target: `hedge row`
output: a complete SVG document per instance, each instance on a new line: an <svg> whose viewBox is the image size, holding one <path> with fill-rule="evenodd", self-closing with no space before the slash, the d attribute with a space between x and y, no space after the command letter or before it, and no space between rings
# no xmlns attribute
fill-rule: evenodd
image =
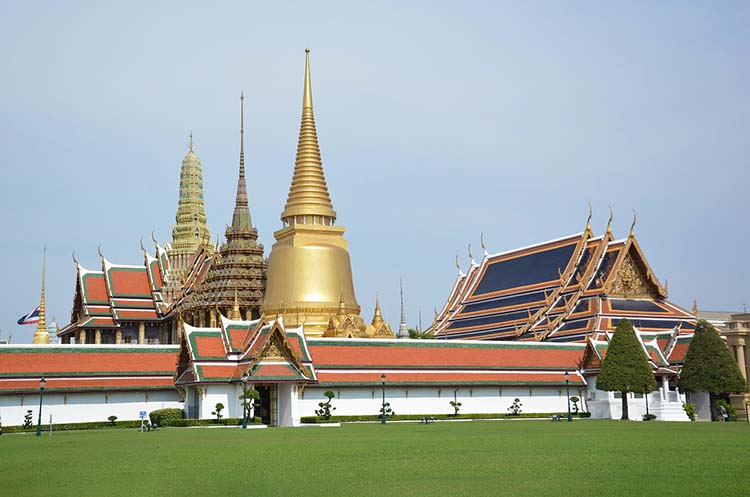
<svg viewBox="0 0 750 497"><path fill-rule="evenodd" d="M175 426L175 422L181 421L184 417L184 409L174 408L164 408L149 412L149 416L151 423L160 426Z"/></svg>
<svg viewBox="0 0 750 497"><path fill-rule="evenodd" d="M54 431L82 430L108 428L140 428L141 424L141 420L133 420L129 421L117 421L113 427L109 421L99 422L67 423L55 424L51 427ZM30 428L23 428L23 426L6 426L1 429L5 433L36 432L36 424ZM42 424L42 432L49 432L49 425Z"/></svg>
<svg viewBox="0 0 750 497"><path fill-rule="evenodd" d="M405 415L394 415L386 417L389 420L395 421L418 420L425 417L429 417L441 420L464 419L464 420L499 419L530 418L550 418L556 415L566 417L568 413L520 413L517 415L513 415L506 413L481 413L477 414L460 414L457 416L446 414L427 414ZM307 416L301 417L301 423L324 423L347 422L372 421L380 421L380 415L356 415L354 416L333 416L328 420L322 420L316 416ZM574 417L583 418L587 418L592 415L587 412L581 412L573 415Z"/></svg>
<svg viewBox="0 0 750 497"><path fill-rule="evenodd" d="M222 418L221 420L213 419L183 419L175 420L171 426L178 427L203 426L240 426L242 423L242 418ZM259 416L254 418L248 418L248 424L261 424L261 420Z"/></svg>

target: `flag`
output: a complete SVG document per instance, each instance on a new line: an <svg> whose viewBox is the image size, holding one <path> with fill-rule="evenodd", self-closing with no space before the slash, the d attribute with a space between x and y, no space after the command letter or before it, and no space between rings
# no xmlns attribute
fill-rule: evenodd
<svg viewBox="0 0 750 497"><path fill-rule="evenodd" d="M27 325L38 324L39 320L39 314L40 308L38 305L33 311L29 313L24 315L16 321L20 325Z"/></svg>

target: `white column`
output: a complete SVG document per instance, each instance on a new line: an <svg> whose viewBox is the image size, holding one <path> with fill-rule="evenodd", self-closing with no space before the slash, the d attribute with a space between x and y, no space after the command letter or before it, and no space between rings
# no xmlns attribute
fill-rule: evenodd
<svg viewBox="0 0 750 497"><path fill-rule="evenodd" d="M669 385L667 376L665 375L666 376L662 376L662 400L664 401L668 400Z"/></svg>

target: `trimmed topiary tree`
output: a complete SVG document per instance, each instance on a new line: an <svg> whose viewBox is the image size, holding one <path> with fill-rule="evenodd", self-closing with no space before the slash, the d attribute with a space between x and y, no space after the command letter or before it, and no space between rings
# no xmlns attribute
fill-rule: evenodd
<svg viewBox="0 0 750 497"><path fill-rule="evenodd" d="M620 392L622 399L622 420L628 420L628 410L627 393L632 392L645 394L656 389L656 382L652 368L630 321L626 319L621 319L615 330L596 380L597 389Z"/></svg>
<svg viewBox="0 0 750 497"><path fill-rule="evenodd" d="M679 389L685 392L694 392L705 391L709 393L712 407L714 406L718 397L733 393L741 393L747 391L746 383L726 344L714 327L708 322L704 320L699 320L696 326L694 336L688 348L684 361L678 384Z"/></svg>
<svg viewBox="0 0 750 497"><path fill-rule="evenodd" d="M328 399L327 402L321 402L318 404L321 409L315 410L315 414L323 420L329 420L331 417L331 411L336 409L336 407L332 407L331 402L334 397L335 399L335 394L332 390L328 390L324 392L324 396Z"/></svg>

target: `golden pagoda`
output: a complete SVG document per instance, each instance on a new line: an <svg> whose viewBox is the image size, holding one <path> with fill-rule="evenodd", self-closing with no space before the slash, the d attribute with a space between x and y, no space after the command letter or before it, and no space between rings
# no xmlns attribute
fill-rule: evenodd
<svg viewBox="0 0 750 497"><path fill-rule="evenodd" d="M45 246L43 260L42 281L40 302L39 309L39 318L36 330L33 337L33 344L50 344L50 335L46 326L46 312L45 289L46 252L46 248Z"/></svg>
<svg viewBox="0 0 750 497"><path fill-rule="evenodd" d="M348 246L343 236L344 228L335 225L336 218L324 175L314 120L309 58L309 49L306 49L306 60L301 125L293 177L286 205L280 217L284 227L274 233L275 241L269 256L266 291L260 312L269 320L282 315L286 324L292 326L303 325L306 336L336 335L329 327L332 316L347 324L348 336L366 336L366 326L361 316L354 290Z"/></svg>

